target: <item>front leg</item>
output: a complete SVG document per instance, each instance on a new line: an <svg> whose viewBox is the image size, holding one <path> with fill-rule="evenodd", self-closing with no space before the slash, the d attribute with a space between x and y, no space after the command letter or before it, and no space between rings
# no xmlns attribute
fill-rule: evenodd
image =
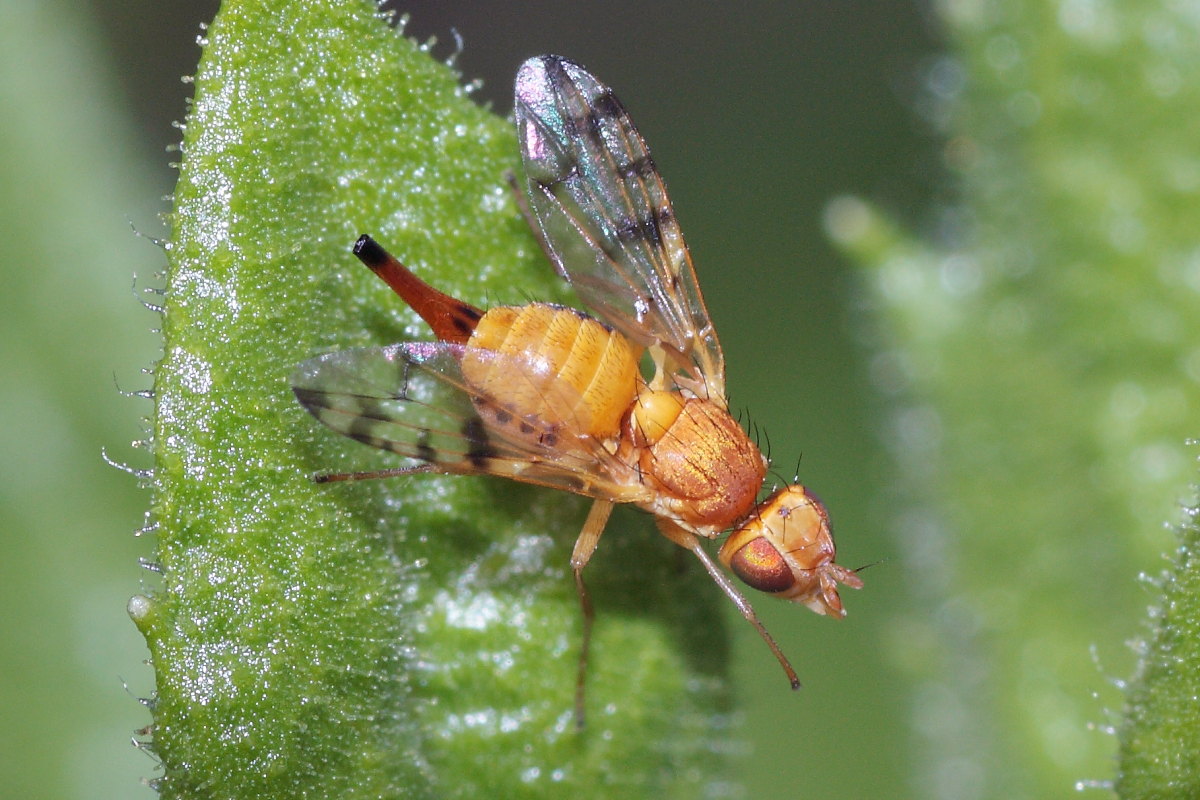
<svg viewBox="0 0 1200 800"><path fill-rule="evenodd" d="M704 549L698 536L686 530L672 521L659 517L656 521L657 526L663 535L680 546L690 550L701 562L712 579L735 605L743 616L756 630L775 656L783 669L793 689L799 689L801 684L795 671L773 638L762 624L749 602L720 569Z"/></svg>

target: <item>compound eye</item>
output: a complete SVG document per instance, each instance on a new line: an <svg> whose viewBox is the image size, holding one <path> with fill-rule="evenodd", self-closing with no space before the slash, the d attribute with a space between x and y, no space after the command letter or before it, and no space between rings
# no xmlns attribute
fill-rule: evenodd
<svg viewBox="0 0 1200 800"><path fill-rule="evenodd" d="M787 562L775 547L762 535L749 540L728 557L726 562L735 575L752 588L768 593L780 593L790 590L795 583L795 578Z"/></svg>

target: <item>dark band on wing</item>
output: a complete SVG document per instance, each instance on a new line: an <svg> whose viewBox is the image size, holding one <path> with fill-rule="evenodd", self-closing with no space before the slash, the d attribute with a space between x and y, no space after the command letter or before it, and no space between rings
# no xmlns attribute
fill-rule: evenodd
<svg viewBox="0 0 1200 800"><path fill-rule="evenodd" d="M392 422L395 415L386 407L384 399L366 396L354 396L355 404L356 423L360 420L367 421ZM397 400L407 400L406 394L402 393L393 398Z"/></svg>
<svg viewBox="0 0 1200 800"><path fill-rule="evenodd" d="M655 162L649 153L645 153L644 155L634 160L617 165L618 174L624 179L629 179L635 177L645 179L657 174Z"/></svg>
<svg viewBox="0 0 1200 800"><path fill-rule="evenodd" d="M656 209L639 220L627 219L622 222L616 231L617 238L622 242L648 241L656 248L662 245L661 219L670 220L670 215L663 217Z"/></svg>
<svg viewBox="0 0 1200 800"><path fill-rule="evenodd" d="M621 103L610 89L607 89L589 100L595 116L602 120L611 120L629 116Z"/></svg>
<svg viewBox="0 0 1200 800"><path fill-rule="evenodd" d="M461 431L464 438L468 443L469 447L466 456L474 467L482 469L486 466L489 460L498 456L495 450L491 445L486 427L481 419L473 417L466 420L463 425Z"/></svg>
<svg viewBox="0 0 1200 800"><path fill-rule="evenodd" d="M438 460L438 455L436 450L428 441L430 433L427 429L422 431L416 443L416 458L432 464Z"/></svg>
<svg viewBox="0 0 1200 800"><path fill-rule="evenodd" d="M308 409L324 408L328 405L321 400L326 394L325 392L313 390L300 386L292 386L293 393L302 406Z"/></svg>

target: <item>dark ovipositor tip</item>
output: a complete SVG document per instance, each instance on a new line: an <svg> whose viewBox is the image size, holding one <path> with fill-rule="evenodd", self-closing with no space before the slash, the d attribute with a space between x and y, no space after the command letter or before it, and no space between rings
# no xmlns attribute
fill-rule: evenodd
<svg viewBox="0 0 1200 800"><path fill-rule="evenodd" d="M352 253L366 265L373 268L387 262L390 258L387 252L369 235L363 233L353 245Z"/></svg>

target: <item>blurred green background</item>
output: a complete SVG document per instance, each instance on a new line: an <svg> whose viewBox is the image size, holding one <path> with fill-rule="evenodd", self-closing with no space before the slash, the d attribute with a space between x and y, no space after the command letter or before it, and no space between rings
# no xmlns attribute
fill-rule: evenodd
<svg viewBox="0 0 1200 800"><path fill-rule="evenodd" d="M1024 736L1029 747L1058 752L1059 770L1015 781L1031 797L1073 796L1072 781L1108 778L1115 739L1103 732L1121 701L1108 679L1129 674L1133 656L1119 644L1137 632L1136 575L1171 547L1167 533L1149 539L1117 588L1123 611L1097 606L1094 629L1073 635L1097 646L1096 665L1063 693L1079 706L1063 718L1092 721L1055 734L980 714L1004 702L986 648L971 651L976 619L962 611L937 568L949 569L937 525L918 513L885 448L936 434L926 417L896 412L894 363L880 356L887 329L873 314L864 282L830 245L821 220L834 196L864 197L909 228L939 236L956 227L943 201L955 188L944 170L933 97L953 94L962 74L940 55L939 27L923 4L865 1L834 3L404 3L415 38L438 37L435 53L450 55L456 30L466 44L457 65L501 114L509 112L512 71L528 55L553 51L580 61L615 88L650 143L669 185L726 351L733 404L769 433L777 469L789 478L795 465L832 510L843 564L870 564L864 592L845 594L850 617L836 624L783 604L759 602L760 614L799 668L806 689L793 697L751 629L735 621L735 680L744 702L744 724L732 747L745 750L743 779L748 797L1013 797L997 793L990 775L1026 771L995 742ZM150 717L136 702L154 686L143 643L124 613L125 600L154 576L137 566L153 544L133 536L148 500L133 478L103 464L101 450L139 469L150 466L137 448L150 402L118 393L146 389L158 347L155 315L142 309L130 286L155 286L165 259L148 237L158 236L174 175L168 164L189 89L179 78L195 69L199 28L217 4L100 0L87 4L13 0L0 7L0 205L0 269L5 270L3 360L2 578L0 767L9 797L150 797L138 780L155 775L154 761L128 743ZM932 667L921 657L948 644L931 640L950 626L966 650ZM1026 589L1016 582L982 600L1000 607ZM1153 527L1172 518L1169 503L1146 503ZM938 747L956 737L962 752L938 753ZM932 608L941 616L933 628L921 624Z"/></svg>

